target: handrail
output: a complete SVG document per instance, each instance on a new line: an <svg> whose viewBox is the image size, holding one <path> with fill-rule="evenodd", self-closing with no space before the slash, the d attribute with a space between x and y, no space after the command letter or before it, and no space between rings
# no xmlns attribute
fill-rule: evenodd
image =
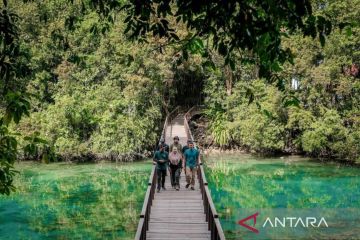
<svg viewBox="0 0 360 240"><path fill-rule="evenodd" d="M206 215L206 220L208 223L208 229L211 233L211 240L225 240L225 236L219 220L217 212L211 196L210 191L208 187L208 183L206 179L203 164L200 157L199 166L199 170L197 171L202 198L203 199L204 211ZM185 129L189 139L191 139L194 143L195 148L197 143L195 142L188 123L192 116L191 113L197 108L194 106L188 110L188 111L184 116L184 123Z"/></svg>
<svg viewBox="0 0 360 240"><path fill-rule="evenodd" d="M164 123L163 129L161 134L161 138L165 139L166 135L166 130L169 122L171 122L173 116L177 114L180 108L180 106L178 106L166 116Z"/></svg>
<svg viewBox="0 0 360 240"><path fill-rule="evenodd" d="M152 169L148 183L147 191L146 192L143 205L142 210L140 214L140 217L137 230L135 237L136 240L141 240L146 239L146 232L149 228L149 221L152 203L152 202L154 198L156 182L156 170L155 172L156 166L154 165L153 164Z"/></svg>
<svg viewBox="0 0 360 240"><path fill-rule="evenodd" d="M149 221L152 203L154 198L155 193L156 181L156 166L154 165L153 164L151 173L149 178L147 190L145 196L143 205L142 210L139 217L140 217L135 238L135 240L145 240L146 238L146 232L149 228ZM175 114L176 116L180 108L179 106L178 106L171 112L166 116L161 135L161 138L165 139L166 135L166 130L169 122L171 122Z"/></svg>
<svg viewBox="0 0 360 240"><path fill-rule="evenodd" d="M206 220L208 223L208 228L211 233L211 240L225 240L225 238L218 216L215 206L212 200L205 174L203 166L200 159L200 164L199 171L197 171L198 175L199 183L203 201L204 207L204 212L206 215ZM156 167L154 164L149 178L147 190L145 196L143 205L135 237L135 240L146 240L146 232L149 228L149 221L152 203L154 198L155 193L156 181ZM165 139L167 126L177 114L180 108L176 107L175 109L166 116L161 135L160 137ZM184 116L184 126L189 139L191 139L194 141L188 122L191 118L191 114L195 107L192 107ZM194 142L195 146L197 144Z"/></svg>

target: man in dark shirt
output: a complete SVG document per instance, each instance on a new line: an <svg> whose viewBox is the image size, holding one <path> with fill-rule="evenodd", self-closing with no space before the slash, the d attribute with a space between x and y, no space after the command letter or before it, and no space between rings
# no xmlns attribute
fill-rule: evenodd
<svg viewBox="0 0 360 240"><path fill-rule="evenodd" d="M159 143L158 151L155 152L153 160L156 164L157 178L158 185L157 188L157 192L161 192L160 191L161 186L163 190L166 190L165 185L165 181L167 169L168 164L169 160L168 152L165 151L165 149L164 145L160 144Z"/></svg>
<svg viewBox="0 0 360 240"><path fill-rule="evenodd" d="M164 152L165 150L168 154L169 152L169 145L165 143L165 139L162 138L160 141L160 144L164 146Z"/></svg>

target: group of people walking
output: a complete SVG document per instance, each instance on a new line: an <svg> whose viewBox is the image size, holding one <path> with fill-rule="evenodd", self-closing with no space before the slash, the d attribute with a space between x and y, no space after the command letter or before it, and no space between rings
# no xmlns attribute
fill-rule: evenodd
<svg viewBox="0 0 360 240"><path fill-rule="evenodd" d="M195 180L197 167L199 163L200 154L198 149L194 148L194 144L192 140L188 140L186 146L182 146L179 141L179 137L175 136L173 139L174 141L169 147L162 138L159 144L156 152L155 152L153 160L156 165L157 177L157 192L160 192L161 189L166 190L165 185L165 180L167 173L168 169L170 173L171 183L172 187L179 191L180 187L180 176L183 169L185 169L186 179L187 185L184 187L189 188L190 185L192 190L194 190Z"/></svg>

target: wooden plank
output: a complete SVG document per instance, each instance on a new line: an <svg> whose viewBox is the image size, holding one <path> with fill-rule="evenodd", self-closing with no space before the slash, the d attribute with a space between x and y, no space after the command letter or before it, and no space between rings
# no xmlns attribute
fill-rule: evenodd
<svg viewBox="0 0 360 240"><path fill-rule="evenodd" d="M203 213L197 212L199 213L185 212L177 212L176 216L174 216L174 214L170 212L157 212L153 214L153 212L151 212L151 214L150 218L155 217L159 218L162 217L202 217L204 216Z"/></svg>
<svg viewBox="0 0 360 240"><path fill-rule="evenodd" d="M170 185L168 186L165 185L166 190L160 189L160 193L155 192L155 197L158 194L164 193L168 193L180 195L187 194L192 194L197 195L195 194L200 194L200 189L201 188L197 187L193 190L189 189L191 188L186 189L185 186L182 185L181 189L178 191L172 188Z"/></svg>
<svg viewBox="0 0 360 240"><path fill-rule="evenodd" d="M147 237L147 240L169 240L169 238L165 236L166 237L161 237L151 238ZM176 237L171 237L171 239L178 240L189 240L189 238L185 238L181 236L174 236ZM210 238L208 237L192 237L191 240L207 240Z"/></svg>
<svg viewBox="0 0 360 240"><path fill-rule="evenodd" d="M171 239L171 236L177 234L181 234L185 233L190 234L202 234L206 235L208 233L208 229L206 226L202 227L194 228L195 229L189 228L173 228L171 229L166 226L161 227L163 228L148 228L150 229L147 233L147 235L151 233L165 233L169 234L169 239Z"/></svg>
<svg viewBox="0 0 360 240"><path fill-rule="evenodd" d="M157 199L157 201L154 201L152 206L199 206L203 207L203 205L197 200L187 201L187 199L180 199L176 201L171 200Z"/></svg>
<svg viewBox="0 0 360 240"><path fill-rule="evenodd" d="M152 222L150 223L149 224L149 229L154 229L167 227L165 228L170 229L202 229L206 232L207 232L208 224L206 223L177 223L179 222L173 223L169 223L165 225L162 223L156 223Z"/></svg>
<svg viewBox="0 0 360 240"><path fill-rule="evenodd" d="M168 171L165 183L166 190L161 190L160 193L155 192L154 199L152 203L149 221L149 229L147 232L147 239L153 240L184 239L203 240L210 239L211 235L206 220L201 192L199 188L199 183L197 177L195 183L195 190L185 189L186 177L184 171L182 171L180 179L180 191L177 191L171 187L170 174ZM180 143L185 145L188 137L188 134L184 124L188 124L184 120L184 115L179 115L173 118L173 116L169 116L170 121L165 125L164 134L168 144L170 145L173 136L178 135L180 138Z"/></svg>
<svg viewBox="0 0 360 240"><path fill-rule="evenodd" d="M179 194L177 195L184 194L198 194L200 191L200 189L197 185L195 189L196 190L191 190L190 188L186 189L184 185L181 185L181 187L178 191L172 188L169 182L169 186L167 186L165 185L166 190L161 189L160 193L155 192L157 193L155 195L157 194L166 193Z"/></svg>
<svg viewBox="0 0 360 240"><path fill-rule="evenodd" d="M158 200L154 201L152 206L177 206L181 205L190 206L199 206L203 207L203 204L197 200L189 201L186 200L188 199L168 200L156 199Z"/></svg>
<svg viewBox="0 0 360 240"><path fill-rule="evenodd" d="M172 222L168 223L170 227L171 226L179 226L179 225L181 226L196 227L203 225L203 226L207 226L208 224L205 222L204 221L200 222L190 222L184 221L186 222ZM151 224L155 226L155 225L159 225L163 227L164 225L164 224L157 222L150 222Z"/></svg>
<svg viewBox="0 0 360 240"><path fill-rule="evenodd" d="M162 200L167 199L171 200L175 198L179 200L181 200L185 201L193 199L194 200L202 199L202 196L199 194L193 195L192 193L191 195L179 196L177 197L171 194L162 194L160 197L159 195L154 198L156 200Z"/></svg>
<svg viewBox="0 0 360 240"><path fill-rule="evenodd" d="M177 204L181 205L180 204L198 204L201 203L196 199L181 199L177 200L167 199L157 199L153 202L153 206L159 205L163 205L167 204L169 205L174 204L178 205Z"/></svg>
<svg viewBox="0 0 360 240"><path fill-rule="evenodd" d="M165 233L185 233L183 232L190 233L208 233L208 228L205 224L203 225L196 224L195 227L188 227L184 225L181 225L172 227L168 227L164 224L160 224L162 225L154 225L150 227L150 232Z"/></svg>
<svg viewBox="0 0 360 240"><path fill-rule="evenodd" d="M191 201L189 200L192 200L201 201L202 199L202 197L200 196L188 196L190 197L185 197L178 200L188 201L187 200ZM161 199L162 200L171 200L173 197L170 195L166 196L162 196ZM157 201L160 199L156 199L156 198L153 200Z"/></svg>
<svg viewBox="0 0 360 240"><path fill-rule="evenodd" d="M191 195L196 196L201 196L201 192L200 189L191 190L189 189L182 189L179 191L173 190L172 188L168 188L165 190L161 189L159 193L156 192L155 195L155 197L170 194L172 197L173 195L175 200L176 196L187 196Z"/></svg>
<svg viewBox="0 0 360 240"><path fill-rule="evenodd" d="M182 236L171 236L171 239L178 240L190 240L188 239L195 240L207 240L211 238L209 237L195 237L197 236L190 238L186 238ZM169 240L169 237L167 236L156 236L156 238L151 237L147 237L147 240Z"/></svg>
<svg viewBox="0 0 360 240"><path fill-rule="evenodd" d="M201 206L195 205L193 206L181 205L179 206L154 206L151 208L151 212L152 210L161 211L165 211L166 209L173 210L182 211L189 210L200 210L204 211L203 207Z"/></svg>
<svg viewBox="0 0 360 240"><path fill-rule="evenodd" d="M195 211L199 210L204 211L203 207L201 206L164 206L160 207L152 207L152 211L154 210L159 211L163 211L167 210L172 211L190 211L194 210Z"/></svg>
<svg viewBox="0 0 360 240"><path fill-rule="evenodd" d="M150 221L155 222L184 222L184 220L185 220L190 223L199 222L205 222L206 216L200 216L196 215L198 216L189 216L191 217L185 216L165 216L167 217L161 216L152 216L150 217Z"/></svg>
<svg viewBox="0 0 360 240"><path fill-rule="evenodd" d="M191 240L199 238L204 239L210 239L210 233L190 233L182 232L174 234L164 233L152 232L148 232L147 237L149 239L168 239L166 240L173 239L187 239L187 240L191 239Z"/></svg>
<svg viewBox="0 0 360 240"><path fill-rule="evenodd" d="M192 210L196 212L201 211L199 212L204 213L204 209L201 207L200 206L190 207L184 206L186 207L170 207L166 208L162 207L157 207L151 208L151 211L158 212L156 211L163 212L167 209L172 211L173 212L181 212L186 211L191 212Z"/></svg>
<svg viewBox="0 0 360 240"><path fill-rule="evenodd" d="M149 229L148 234L153 233L166 233L170 234L170 237L173 234L181 234L185 233L190 234L200 234L207 235L209 232L207 228L205 226L201 228L188 229L184 228L180 229L169 229L165 226L161 227L163 228Z"/></svg>
<svg viewBox="0 0 360 240"><path fill-rule="evenodd" d="M194 214L196 213L199 213L204 214L204 210L200 208L186 209L187 208L179 209L174 208L170 209L164 209L154 208L156 209L151 209L151 214L157 215L158 214L163 215L164 211L165 212L168 214L188 213Z"/></svg>
<svg viewBox="0 0 360 240"><path fill-rule="evenodd" d="M161 201L154 203L152 206L152 208L181 208L179 209L188 208L193 208L197 207L199 208L203 208L203 206L199 203L195 202L191 202L189 203L185 201L183 202L170 202Z"/></svg>
<svg viewBox="0 0 360 240"><path fill-rule="evenodd" d="M188 219L182 218L178 219L170 218L164 218L160 219L150 219L149 223L158 223L165 224L176 223L180 224L186 222L194 224L203 224L205 222L205 218L201 218L197 219L194 218L189 221Z"/></svg>
<svg viewBox="0 0 360 240"><path fill-rule="evenodd" d="M153 206L162 205L185 205L185 204L190 206L191 205L198 205L200 204L198 200L184 199L177 200L165 199L158 199L153 202Z"/></svg>

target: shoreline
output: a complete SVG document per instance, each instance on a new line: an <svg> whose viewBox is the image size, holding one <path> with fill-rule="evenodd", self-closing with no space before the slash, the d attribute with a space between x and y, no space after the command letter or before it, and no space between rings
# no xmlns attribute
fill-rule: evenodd
<svg viewBox="0 0 360 240"><path fill-rule="evenodd" d="M348 166L360 168L360 163L355 161L351 161L338 159L324 158L316 158L309 156L308 156L301 154L280 154L282 153L276 154L264 154L235 149L222 149L218 148L218 149L207 148L207 149L202 150L202 154L207 157L209 156L232 155L246 155L255 157L260 158L267 158L272 159L270 158L284 159L289 157L293 158L297 158L308 159L308 161L324 164L324 165L332 163L335 164L339 164L342 166Z"/></svg>

